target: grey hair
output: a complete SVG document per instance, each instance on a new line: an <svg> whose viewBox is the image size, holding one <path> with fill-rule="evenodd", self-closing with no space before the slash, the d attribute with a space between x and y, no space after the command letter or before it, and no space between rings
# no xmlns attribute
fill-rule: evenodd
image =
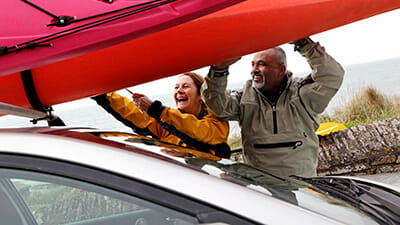
<svg viewBox="0 0 400 225"><path fill-rule="evenodd" d="M275 48L271 48L275 50L277 57L277 59L280 64L284 64L286 68L287 66L287 60L285 51L280 47L273 47Z"/></svg>

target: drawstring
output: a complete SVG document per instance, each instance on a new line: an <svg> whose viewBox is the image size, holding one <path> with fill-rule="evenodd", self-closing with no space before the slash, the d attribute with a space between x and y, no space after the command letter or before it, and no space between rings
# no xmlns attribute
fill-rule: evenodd
<svg viewBox="0 0 400 225"><path fill-rule="evenodd" d="M54 19L58 19L59 18L55 15L36 5L26 0L20 0L22 1L37 9L50 16L54 18Z"/></svg>

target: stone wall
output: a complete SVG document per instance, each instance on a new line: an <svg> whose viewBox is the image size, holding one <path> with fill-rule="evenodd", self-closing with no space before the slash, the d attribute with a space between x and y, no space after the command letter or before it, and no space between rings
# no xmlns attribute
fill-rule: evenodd
<svg viewBox="0 0 400 225"><path fill-rule="evenodd" d="M371 174L395 172L400 172L400 116L382 121L377 121L371 124L358 126L332 133L326 136L320 137L320 147L318 171L319 175L350 175Z"/></svg>

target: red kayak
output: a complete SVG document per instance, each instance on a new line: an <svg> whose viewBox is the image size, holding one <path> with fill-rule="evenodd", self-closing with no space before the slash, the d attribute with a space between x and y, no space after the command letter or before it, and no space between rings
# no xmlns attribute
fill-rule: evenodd
<svg viewBox="0 0 400 225"><path fill-rule="evenodd" d="M37 94L36 101L40 101L44 105L52 105L95 95L143 83L164 77L195 69L231 58L243 55L285 43L392 10L400 8L400 0L265 0L248 0L233 6L172 28L141 37L128 42L70 59L37 68L31 70L0 77L0 101L26 107L31 107L32 101L31 95Z"/></svg>

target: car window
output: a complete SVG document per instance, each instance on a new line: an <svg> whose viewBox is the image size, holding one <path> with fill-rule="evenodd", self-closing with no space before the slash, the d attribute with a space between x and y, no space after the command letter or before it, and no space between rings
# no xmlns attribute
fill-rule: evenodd
<svg viewBox="0 0 400 225"><path fill-rule="evenodd" d="M174 224L181 225L198 224L196 218L182 213L139 198L95 185L63 177L33 172L21 171L6 169L0 169L0 196L2 203L1 211L12 211L13 213L7 215L18 217L13 221L22 221L21 224L29 224L32 219L37 225L66 224L136 224L140 225L155 224ZM6 205L7 210L3 209Z"/></svg>

